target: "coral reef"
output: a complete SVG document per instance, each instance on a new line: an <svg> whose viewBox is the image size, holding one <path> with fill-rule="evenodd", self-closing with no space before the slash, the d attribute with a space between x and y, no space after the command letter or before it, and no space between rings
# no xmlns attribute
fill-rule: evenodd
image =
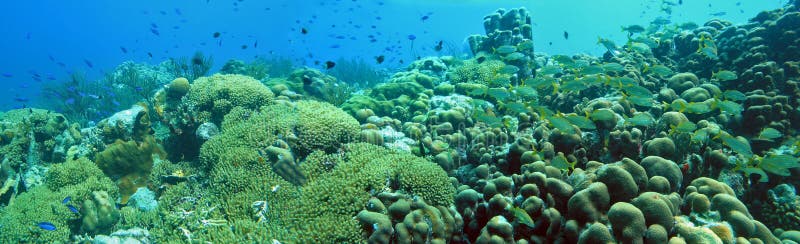
<svg viewBox="0 0 800 244"><path fill-rule="evenodd" d="M531 17L526 9L500 10L484 18L485 34L467 38L474 57L422 57L384 79L373 69L356 62L322 71L306 67L274 76L267 61L228 61L219 74L200 78L209 62L201 56L182 68L179 60L172 61L174 73L132 108L101 116L106 118L86 129L68 122L65 115L38 109L12 110L0 116L0 181L0 242L81 242L300 243L792 243L800 241L798 182L800 143L797 137L800 67L797 63L800 17L795 1L780 9L763 12L744 25L714 18L700 26L654 24L631 35L622 47L605 38L598 41L608 51L602 56L533 54Z"/></svg>

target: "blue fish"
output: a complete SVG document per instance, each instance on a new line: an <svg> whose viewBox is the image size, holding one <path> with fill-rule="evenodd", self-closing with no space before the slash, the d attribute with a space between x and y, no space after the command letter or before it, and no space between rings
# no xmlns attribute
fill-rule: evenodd
<svg viewBox="0 0 800 244"><path fill-rule="evenodd" d="M160 36L160 34L158 30L156 29L150 29L151 33L152 33L157 36Z"/></svg>
<svg viewBox="0 0 800 244"><path fill-rule="evenodd" d="M9 73L3 73L2 76L8 78L12 78L13 76L13 74Z"/></svg>
<svg viewBox="0 0 800 244"><path fill-rule="evenodd" d="M86 59L83 60L84 62L89 68L93 68L93 63L90 61Z"/></svg>
<svg viewBox="0 0 800 244"><path fill-rule="evenodd" d="M67 205L67 208L71 211L69 212L77 213L75 214L79 213L78 209L75 207L71 205Z"/></svg>
<svg viewBox="0 0 800 244"><path fill-rule="evenodd" d="M54 231L56 230L56 226L52 223L48 222L40 222L36 225L40 228L44 230L50 231Z"/></svg>
<svg viewBox="0 0 800 244"><path fill-rule="evenodd" d="M410 36L409 34L407 38L412 41L416 39L416 36L412 34Z"/></svg>
<svg viewBox="0 0 800 244"><path fill-rule="evenodd" d="M69 196L65 197L62 201L62 204L66 204L67 203L71 200L71 196Z"/></svg>

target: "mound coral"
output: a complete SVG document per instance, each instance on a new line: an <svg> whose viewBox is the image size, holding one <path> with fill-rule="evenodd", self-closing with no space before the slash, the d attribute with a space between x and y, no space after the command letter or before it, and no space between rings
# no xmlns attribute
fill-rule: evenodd
<svg viewBox="0 0 800 244"><path fill-rule="evenodd" d="M208 77L201 77L194 81L186 96L186 101L201 117L205 117L211 122L219 124L230 110L238 106L251 109L257 109L264 105L271 104L274 98L274 95L271 90L255 79L251 77L240 75L223 75L218 74Z"/></svg>

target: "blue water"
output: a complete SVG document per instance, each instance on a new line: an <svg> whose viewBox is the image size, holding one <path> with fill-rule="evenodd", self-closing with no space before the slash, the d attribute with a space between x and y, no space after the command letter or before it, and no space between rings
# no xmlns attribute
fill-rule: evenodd
<svg viewBox="0 0 800 244"><path fill-rule="evenodd" d="M465 55L464 39L471 34L483 34L481 19L498 8L527 7L533 16L536 51L557 54L589 53L597 56L605 50L595 43L598 37L609 38L623 44L627 34L619 30L621 26L633 24L645 25L658 16L668 16L661 9L662 1L616 0L587 1L583 0L539 1L458 1L454 0L432 1L370 0L306 1L271 0L267 1L152 1L69 1L40 0L6 2L3 6L0 29L4 36L0 50L3 58L0 62L0 80L4 86L0 106L2 110L25 106L42 106L41 99L53 99L42 95L42 82L65 82L74 71L83 74L90 80L98 80L122 62L131 61L156 64L173 57L191 56L197 50L215 58L213 73L231 58L248 61L258 56L291 58L298 64L319 68L315 62L345 58L354 58L372 61L375 56L386 55L386 60L379 68L395 69L402 67L401 60L407 64L417 56L438 55ZM731 1L727 0L701 1L685 0L683 4L672 6L670 20L674 23L692 21L701 25L715 13L725 12L720 18L736 23L743 23L760 11L780 7L785 1L767 0ZM443 50L437 53L433 48L439 41L443 42ZM418 37L413 42L408 39L409 34ZM302 27L308 30L308 34L301 34ZM219 38L212 37L215 32L221 33ZM569 33L569 39L564 39L564 32Z"/></svg>

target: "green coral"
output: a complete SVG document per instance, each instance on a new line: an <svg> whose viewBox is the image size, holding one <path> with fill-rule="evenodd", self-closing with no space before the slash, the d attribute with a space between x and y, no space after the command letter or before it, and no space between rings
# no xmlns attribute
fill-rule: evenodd
<svg viewBox="0 0 800 244"><path fill-rule="evenodd" d="M74 160L70 159L65 163L52 165L45 175L45 185L51 190L62 193L66 196L71 196L74 201L80 202L90 198L93 191L104 191L113 196L117 196L119 191L112 180L105 175L101 169L91 161L85 158L79 158Z"/></svg>
<svg viewBox="0 0 800 244"><path fill-rule="evenodd" d="M508 82L510 75L503 73L502 70L506 65L503 61L495 60L487 60L483 62L479 62L475 59L471 59L464 61L462 65L449 70L447 75L451 82L456 84L459 83L474 83L486 85L490 87L502 87L508 85Z"/></svg>
<svg viewBox="0 0 800 244"><path fill-rule="evenodd" d="M329 153L316 151L309 154L299 168L306 177L306 183L301 186L294 185L276 173L268 162L258 154L259 140L263 139L277 141L277 136L267 133L266 127L274 126L264 122L274 117L262 115L282 105L274 105L275 108L266 108L261 112L253 112L248 119L238 122L232 117L224 124L223 133L206 144L201 154L211 169L211 195L219 197L220 207L225 209L228 223L237 223L247 226L255 223L270 229L260 237L279 241L304 243L326 241L353 243L362 241L361 224L354 218L374 194L385 191L402 192L414 195L435 206L451 206L455 190L445 172L438 166L426 160L407 153L391 151L385 148L366 143L344 144L341 152ZM228 232L215 234L214 241L247 241L248 235ZM239 132L242 125L251 128L262 126L263 130L250 130L250 134L239 134L231 138L226 134ZM268 202L269 210L261 212L253 211L253 205L260 201ZM225 144L225 140L239 138L238 142ZM239 116L240 112L233 112L228 116Z"/></svg>
<svg viewBox="0 0 800 244"><path fill-rule="evenodd" d="M70 159L63 163L54 165L45 173L45 186L35 187L17 196L0 214L0 242L5 243L30 242L43 242L50 243L67 242L72 234L70 229L78 229L82 221L88 214L75 214L68 209L66 204L62 204L62 200L67 197L71 197L69 205L80 206L83 202L95 200L94 192L104 192L106 200L111 199L111 208L113 208L113 199L117 197L119 191L112 181L92 162L85 158ZM35 226L41 222L49 222L55 225L56 231L48 231ZM116 224L116 219L104 219L103 227L108 228ZM82 211L90 211L89 208L80 207ZM94 213L98 213L95 209L91 209ZM108 216L96 214L92 216ZM107 206L104 210L111 210ZM96 230L84 230L93 232Z"/></svg>
<svg viewBox="0 0 800 244"><path fill-rule="evenodd" d="M298 140L294 149L304 155L314 150L324 150L330 152L338 149L342 142L354 141L360 131L360 127L357 121L350 115L328 103L312 101L300 101L296 103L297 124L296 128Z"/></svg>
<svg viewBox="0 0 800 244"><path fill-rule="evenodd" d="M217 123L221 122L224 116L234 107L239 106L251 109L257 109L261 106L271 104L274 98L272 91L257 80L248 76L230 74L226 75L216 74L209 77L201 77L194 81L186 97L186 101L198 112L210 112L211 121Z"/></svg>
<svg viewBox="0 0 800 244"><path fill-rule="evenodd" d="M327 103L314 101L298 101L294 105L278 104L264 107L258 112L245 109L233 109L222 124L223 133L206 143L201 152L201 156L210 159L203 162L219 162L217 155L223 155L226 150L240 146L248 148L264 148L277 142L291 146L292 151L298 156L303 157L314 150L321 150L329 152L336 151L341 144L356 140L360 131L359 123L351 116L340 109Z"/></svg>
<svg viewBox="0 0 800 244"><path fill-rule="evenodd" d="M71 220L77 219L77 216L68 209L61 201L65 196L49 189L45 187L36 187L27 192L21 194L0 212L0 242L5 243L66 243L71 236L69 222ZM41 222L49 222L53 224L56 229L52 231L41 229L36 225Z"/></svg>

